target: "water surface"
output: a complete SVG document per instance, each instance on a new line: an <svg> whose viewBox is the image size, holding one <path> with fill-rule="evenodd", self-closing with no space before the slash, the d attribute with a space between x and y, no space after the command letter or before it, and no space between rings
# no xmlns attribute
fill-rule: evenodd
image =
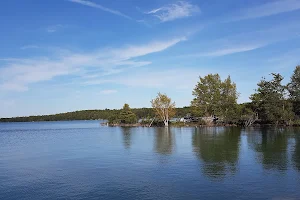
<svg viewBox="0 0 300 200"><path fill-rule="evenodd" d="M142 128L101 127L99 121L74 121L70 122L5 123L0 123L0 199L126 199L222 199L300 199L300 129L292 128L281 129L271 128L267 129L251 128L247 129L235 128Z"/></svg>

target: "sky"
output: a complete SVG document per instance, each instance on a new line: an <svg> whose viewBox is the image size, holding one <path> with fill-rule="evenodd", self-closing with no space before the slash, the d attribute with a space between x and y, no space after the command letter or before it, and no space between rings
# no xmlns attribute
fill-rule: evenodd
<svg viewBox="0 0 300 200"><path fill-rule="evenodd" d="M240 103L249 101L249 96L254 93L258 83L262 77L270 78L270 73L281 73L287 83L296 65L300 64L300 0L253 0L249 1L239 0L180 0L59 0L2 0L0 9L0 117L7 117L52 114L80 110L114 108L120 109L125 102L134 108L151 106L150 102L159 92L165 93L175 101L177 107L189 106L193 98L192 91L200 77L213 73L219 73L223 80L229 75L237 85Z"/></svg>

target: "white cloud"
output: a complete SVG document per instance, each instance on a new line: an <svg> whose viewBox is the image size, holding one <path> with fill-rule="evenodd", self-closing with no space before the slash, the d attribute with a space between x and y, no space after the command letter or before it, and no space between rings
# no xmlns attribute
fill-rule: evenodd
<svg viewBox="0 0 300 200"><path fill-rule="evenodd" d="M179 1L176 3L171 4L155 9L145 13L152 15L156 17L162 22L172 21L176 19L182 18L189 17L196 13L200 12L200 8L196 5L193 5L188 2L184 1Z"/></svg>
<svg viewBox="0 0 300 200"><path fill-rule="evenodd" d="M264 45L250 45L248 46L236 46L220 48L213 51L210 51L202 53L188 55L188 56L195 57L202 57L200 56L207 57L212 57L223 56L232 54L245 52L254 50L262 47Z"/></svg>
<svg viewBox="0 0 300 200"><path fill-rule="evenodd" d="M117 90L103 90L99 93L104 94L105 94L105 95L117 93Z"/></svg>
<svg viewBox="0 0 300 200"><path fill-rule="evenodd" d="M292 22L287 24L277 26L270 29L248 32L219 39L205 43L202 43L202 50L196 53L192 53L181 56L183 57L212 57L223 56L238 53L246 52L251 51L262 48L275 43L296 38L299 37L300 27L297 23Z"/></svg>
<svg viewBox="0 0 300 200"><path fill-rule="evenodd" d="M20 59L10 58L0 60L5 63L3 67L0 68L0 89L4 90L23 91L28 90L28 86L33 83L50 80L58 76L71 76L82 77L88 79L101 77L119 73L132 68L142 67L151 63L150 61L142 61L138 60L142 56L162 51L175 45L179 42L185 40L185 38L179 38L167 41L153 42L148 44L123 48L109 50L105 49L83 54L69 52L53 58L42 58Z"/></svg>
<svg viewBox="0 0 300 200"><path fill-rule="evenodd" d="M56 32L60 29L64 27L64 25L58 24L56 25L48 26L46 29L46 30L48 33L52 33Z"/></svg>
<svg viewBox="0 0 300 200"><path fill-rule="evenodd" d="M128 19L132 19L132 18L124 14L119 11L108 8L90 1L84 0L68 0L71 2L76 3L87 6L103 10L103 11L111 13L115 15L121 16Z"/></svg>
<svg viewBox="0 0 300 200"><path fill-rule="evenodd" d="M23 50L32 49L36 49L40 47L36 45L26 45L24 46L23 46L19 49Z"/></svg>
<svg viewBox="0 0 300 200"><path fill-rule="evenodd" d="M87 85L99 85L107 83L123 85L128 87L155 88L160 88L158 89L173 87L171 88L179 90L186 89L192 89L197 81L199 75L207 74L207 72L202 69L201 70L197 69L179 68L169 69L154 71L150 70L140 70L140 71L130 75L114 77L109 79L101 79L103 80L94 79L87 81L82 84ZM182 79L184 81L178 81Z"/></svg>
<svg viewBox="0 0 300 200"><path fill-rule="evenodd" d="M255 7L244 9L242 10L229 20L230 21L236 21L240 20L257 18L269 16L278 14L286 12L294 11L300 9L300 1L298 0L275 0L277 1L273 1Z"/></svg>

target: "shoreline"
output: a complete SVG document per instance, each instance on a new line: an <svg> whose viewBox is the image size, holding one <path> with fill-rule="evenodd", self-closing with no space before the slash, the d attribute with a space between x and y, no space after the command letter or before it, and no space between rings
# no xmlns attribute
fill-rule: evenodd
<svg viewBox="0 0 300 200"><path fill-rule="evenodd" d="M224 124L208 125L190 124L174 124L170 123L168 127L173 127L177 128L186 127L200 127L198 128L205 127L241 127L245 128L250 127L300 127L300 125L294 125L290 126L284 125L264 124L256 124L249 126L245 126L234 124ZM166 127L164 126L149 126L149 124L138 124L140 123L132 124L113 124L105 123L101 123L100 122L101 126L116 127L149 127L147 128L156 127Z"/></svg>

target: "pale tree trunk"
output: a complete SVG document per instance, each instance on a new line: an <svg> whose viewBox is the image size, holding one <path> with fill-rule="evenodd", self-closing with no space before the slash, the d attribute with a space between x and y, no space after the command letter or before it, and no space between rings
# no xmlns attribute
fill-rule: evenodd
<svg viewBox="0 0 300 200"><path fill-rule="evenodd" d="M168 107L165 112L165 120L164 121L165 127L168 127L169 116L168 115Z"/></svg>

